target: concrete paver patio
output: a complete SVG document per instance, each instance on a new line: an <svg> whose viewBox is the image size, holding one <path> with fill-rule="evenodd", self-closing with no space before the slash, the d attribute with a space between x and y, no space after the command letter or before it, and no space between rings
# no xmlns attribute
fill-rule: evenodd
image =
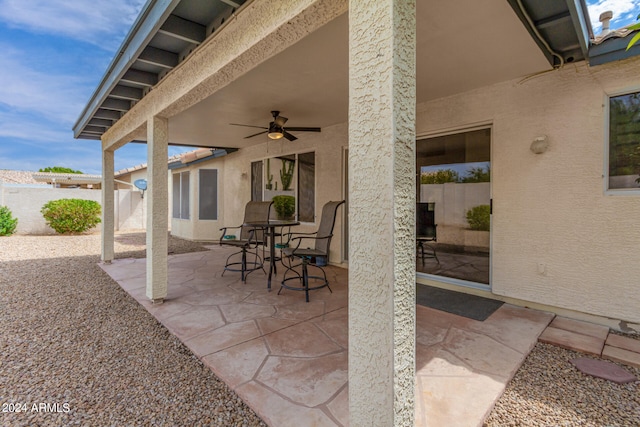
<svg viewBox="0 0 640 427"><path fill-rule="evenodd" d="M118 259L102 268L178 338L249 405L269 426L348 426L348 270L331 266L326 268L333 293L325 288L311 292L310 303L304 302L304 293L286 290L277 296L278 285L269 293L266 288L266 277L260 270L250 274L245 285L238 274L221 274L229 249L211 245L209 251L169 256L169 275L168 296L163 304L153 305L145 295L146 259ZM417 305L416 362L416 426L479 426L552 318L552 314L505 304L486 321L480 322ZM279 283L281 267L273 284Z"/></svg>

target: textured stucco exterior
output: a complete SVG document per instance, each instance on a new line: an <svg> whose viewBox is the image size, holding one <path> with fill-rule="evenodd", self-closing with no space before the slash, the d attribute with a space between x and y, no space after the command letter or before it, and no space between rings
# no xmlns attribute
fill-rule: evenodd
<svg viewBox="0 0 640 427"><path fill-rule="evenodd" d="M583 63L568 65L563 69L523 81L511 81L419 105L417 109L417 134L421 136L483 124L492 125L492 289L495 294L630 322L640 322L640 265L634 258L640 243L640 229L637 225L640 195L613 195L605 193L605 95L638 88L639 58L589 68ZM544 154L533 154L529 148L534 137L547 134L550 146Z"/></svg>
<svg viewBox="0 0 640 427"><path fill-rule="evenodd" d="M390 0L355 1L350 2L349 28L349 197L350 203L349 226L349 355L350 417L354 425L387 426L401 426L414 425L415 350L415 86L415 2Z"/></svg>
<svg viewBox="0 0 640 427"><path fill-rule="evenodd" d="M148 190L147 205L147 222L148 226L146 239L147 253L146 296L153 301L163 301L167 294L168 261L167 257L168 243L168 173L167 168L168 146L168 120L163 117L153 117L147 123Z"/></svg>

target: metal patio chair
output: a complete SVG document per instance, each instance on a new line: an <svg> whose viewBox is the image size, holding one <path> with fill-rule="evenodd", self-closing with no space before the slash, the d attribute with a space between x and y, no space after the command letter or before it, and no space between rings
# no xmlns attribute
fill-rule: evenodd
<svg viewBox="0 0 640 427"><path fill-rule="evenodd" d="M323 266L327 265L329 257L329 250L338 207L346 201L330 201L323 206L322 214L318 230L311 233L290 233L287 247L282 248L283 257L287 257L291 260L299 259L300 263L285 265L286 269L278 295L284 289L296 290L305 292L306 302L309 302L309 291L326 287L332 292ZM309 274L309 266L319 269L323 276ZM302 247L302 241L309 241L313 243L313 247ZM310 286L310 279L321 281L318 285L314 284ZM288 283L297 281L297 285ZM301 267L300 272L295 269Z"/></svg>
<svg viewBox="0 0 640 427"><path fill-rule="evenodd" d="M266 273L263 266L264 260L264 256L265 232L264 228L246 225L250 223L268 222L269 218L270 209L272 202L255 202L253 201L246 204L243 224L235 227L224 227L220 229L223 233L219 242L221 246L232 246L240 249L239 251L232 254L227 258L222 276L227 271L237 271L241 272L242 281L246 283L246 278L248 274L256 270L261 269ZM262 247L262 257L259 255L259 247Z"/></svg>
<svg viewBox="0 0 640 427"><path fill-rule="evenodd" d="M417 251L421 258L423 266L426 258L434 258L440 265L436 252L435 246L431 243L437 243L437 224L435 224L435 216L434 203L422 203L418 202L416 208L416 239ZM429 252L425 254L425 248Z"/></svg>

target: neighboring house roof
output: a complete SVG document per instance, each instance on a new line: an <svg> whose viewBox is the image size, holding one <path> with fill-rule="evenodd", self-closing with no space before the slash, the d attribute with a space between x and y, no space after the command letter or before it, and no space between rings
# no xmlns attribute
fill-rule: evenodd
<svg viewBox="0 0 640 427"><path fill-rule="evenodd" d="M175 169L203 161L224 156L233 152L237 151L237 149L223 149L201 148L203 149L198 149L172 156L168 158L168 169ZM117 171L114 174L115 178L132 173L136 171L146 169L148 164L144 163L139 165Z"/></svg>
<svg viewBox="0 0 640 427"><path fill-rule="evenodd" d="M36 184L38 183L33 177L34 172L28 171L2 170L0 170L0 181L11 184Z"/></svg>
<svg viewBox="0 0 640 427"><path fill-rule="evenodd" d="M76 184L100 184L102 179L101 175L81 174L63 173L41 172L36 172L31 174L36 182L43 183L53 183Z"/></svg>

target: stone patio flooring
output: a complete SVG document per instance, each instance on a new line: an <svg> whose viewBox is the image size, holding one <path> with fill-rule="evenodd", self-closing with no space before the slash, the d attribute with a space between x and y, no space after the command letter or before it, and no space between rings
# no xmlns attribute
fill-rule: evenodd
<svg viewBox="0 0 640 427"><path fill-rule="evenodd" d="M174 334L244 400L269 426L348 426L348 270L330 266L326 268L333 293L325 288L311 292L310 303L304 303L304 293L286 290L277 296L278 285L269 293L266 286L267 276L260 271L252 272L244 285L237 273L229 272L221 276L229 249L211 245L209 251L169 256L169 277L168 296L163 304L153 305L145 296L146 259L122 259L101 267L124 289ZM552 318L552 314L505 304L485 321L480 322L417 305L416 364L416 426L479 426ZM283 269L281 265L274 283L279 283Z"/></svg>

